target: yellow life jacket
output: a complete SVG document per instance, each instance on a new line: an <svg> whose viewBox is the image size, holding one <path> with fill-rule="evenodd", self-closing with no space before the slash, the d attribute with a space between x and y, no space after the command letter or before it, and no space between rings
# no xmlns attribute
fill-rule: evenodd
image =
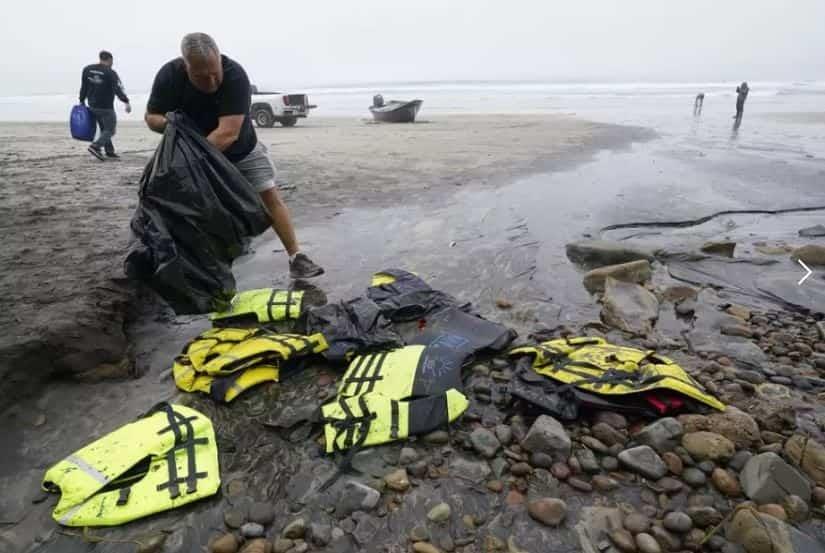
<svg viewBox="0 0 825 553"><path fill-rule="evenodd" d="M469 407L469 401L459 390L451 389L440 395L408 400L399 400L375 393L367 394L351 397L338 397L335 401L322 405L322 415L325 421L324 431L327 454L348 449L354 447L371 446L434 431L444 424L455 420Z"/></svg>
<svg viewBox="0 0 825 553"><path fill-rule="evenodd" d="M230 402L245 390L267 381L278 381L282 362L323 351L328 347L322 334L307 336L292 334L278 334L258 329L243 329L223 328L208 330L187 345L182 354L175 359L172 370L177 387L189 392L197 391L209 394L218 401Z"/></svg>
<svg viewBox="0 0 825 553"><path fill-rule="evenodd" d="M297 319L301 315L304 291L283 290L268 288L240 292L235 295L226 311L213 313L209 316L214 325L218 325L242 319L253 319L262 324L265 323Z"/></svg>
<svg viewBox="0 0 825 553"><path fill-rule="evenodd" d="M215 494L220 486L218 451L211 421L196 410L180 405L161 403L134 422L125 425L70 455L50 468L45 474L42 484L44 491L62 494L52 517L63 526L114 526L184 505Z"/></svg>
<svg viewBox="0 0 825 553"><path fill-rule="evenodd" d="M533 357L533 371L564 383L574 385L584 390L599 394L633 394L658 389L670 389L721 411L725 409L725 405L709 394L675 362L652 351L645 351L611 344L598 337L580 337L576 338L551 340L535 346L518 347L510 351L509 355L516 356L528 355Z"/></svg>
<svg viewBox="0 0 825 553"><path fill-rule="evenodd" d="M467 398L455 388L460 385L460 361L467 356L441 348L434 350L435 356L430 358L426 345L412 345L390 351L362 355L353 359L340 382L336 398L322 407L322 416L325 422L326 449L328 453L350 448L379 444L434 430L460 416L469 406Z"/></svg>

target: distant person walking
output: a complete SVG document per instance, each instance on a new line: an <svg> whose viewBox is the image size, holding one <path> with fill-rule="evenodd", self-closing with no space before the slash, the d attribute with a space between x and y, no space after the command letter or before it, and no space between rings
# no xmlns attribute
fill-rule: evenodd
<svg viewBox="0 0 825 553"><path fill-rule="evenodd" d="M694 106L694 115L701 115L703 104L704 98L705 96L703 92L696 95Z"/></svg>
<svg viewBox="0 0 825 553"><path fill-rule="evenodd" d="M82 70L82 81L79 96L80 105L88 99L88 106L95 116L100 130L98 137L87 149L91 154L102 161L107 157L113 159L119 159L111 140L116 131L117 118L114 108L114 100L115 94L125 105L126 114L131 112L131 107L118 74L112 69L113 57L111 53L104 50L99 53L99 63L88 65Z"/></svg>
<svg viewBox="0 0 825 553"><path fill-rule="evenodd" d="M749 92L749 88L747 82L742 82L741 86L738 86L736 90L737 94L735 119L740 120L743 115L744 105L747 98Z"/></svg>

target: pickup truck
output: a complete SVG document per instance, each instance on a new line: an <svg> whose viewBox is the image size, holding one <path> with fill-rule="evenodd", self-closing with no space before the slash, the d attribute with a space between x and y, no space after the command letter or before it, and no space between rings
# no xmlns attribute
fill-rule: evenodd
<svg viewBox="0 0 825 553"><path fill-rule="evenodd" d="M295 125L298 119L307 117L310 109L317 106L308 104L308 98L306 94L284 94L277 92L260 92L253 84L252 89L252 100L250 113L253 120L258 127L272 127L276 121L284 127L291 127Z"/></svg>

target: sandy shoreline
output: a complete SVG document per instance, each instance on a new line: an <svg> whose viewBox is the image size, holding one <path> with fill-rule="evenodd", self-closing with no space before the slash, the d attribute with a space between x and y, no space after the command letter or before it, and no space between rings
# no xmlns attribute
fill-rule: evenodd
<svg viewBox="0 0 825 553"><path fill-rule="evenodd" d="M115 142L124 160L102 164L84 152L84 145L69 138L64 124L0 124L0 231L5 245L0 253L0 286L8 291L0 302L0 374L4 375L2 393L14 386L23 393L54 373L80 374L95 379L103 375L127 376L131 370L124 328L133 291L122 281L113 280L121 276L121 256L128 241L128 222L137 203L137 182L158 138L139 124L121 124ZM296 188L285 193L300 230L301 222L316 222L325 212L344 207L368 207L436 198L441 190L511 181L520 176L561 168L588 158L596 149L624 145L645 135L641 130L592 123L567 116L540 116L488 115L445 117L409 126L377 125L362 119L308 119L292 129L260 129L259 138L269 147L278 166L280 180ZM37 370L13 371L20 366L36 366Z"/></svg>

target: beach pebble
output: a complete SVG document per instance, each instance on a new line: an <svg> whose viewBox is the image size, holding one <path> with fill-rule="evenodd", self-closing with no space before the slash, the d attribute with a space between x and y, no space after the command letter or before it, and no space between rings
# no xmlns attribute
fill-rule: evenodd
<svg viewBox="0 0 825 553"><path fill-rule="evenodd" d="M439 549L430 543L422 541L423 542L417 542L413 544L413 551L417 553L441 553L440 549Z"/></svg>
<svg viewBox="0 0 825 553"><path fill-rule="evenodd" d="M209 547L210 553L236 553L239 546L237 537L231 533L227 533L213 541Z"/></svg>
<svg viewBox="0 0 825 553"><path fill-rule="evenodd" d="M636 534L649 531L651 524L651 520L646 516L636 512L627 514L623 521L624 528L630 532Z"/></svg>
<svg viewBox="0 0 825 553"><path fill-rule="evenodd" d="M593 477L590 483L594 489L600 492L608 492L617 489L620 485L618 481L612 478L602 474L598 474Z"/></svg>
<svg viewBox="0 0 825 553"><path fill-rule="evenodd" d="M442 502L435 506L428 512L427 517L430 521L437 523L443 523L449 520L451 514L451 510L450 506L446 503Z"/></svg>
<svg viewBox="0 0 825 553"><path fill-rule="evenodd" d="M612 426L604 422L601 422L594 425L591 430L594 437L609 447L615 445L624 445L627 439L626 435L621 432Z"/></svg>
<svg viewBox="0 0 825 553"><path fill-rule="evenodd" d="M394 491L401 492L405 492L410 486L410 484L406 470L402 468L392 472L384 477L385 482L388 488Z"/></svg>
<svg viewBox="0 0 825 553"><path fill-rule="evenodd" d="M662 459L667 466L669 471L673 474L677 476L681 475L684 469L683 463L680 457L676 453L669 451L662 454Z"/></svg>
<svg viewBox="0 0 825 553"><path fill-rule="evenodd" d="M808 504L800 497L796 495L789 495L785 497L782 505L790 520L794 522L803 522L808 518L810 511Z"/></svg>
<svg viewBox="0 0 825 553"><path fill-rule="evenodd" d="M553 466L553 458L549 455L540 451L538 452L530 454L530 464L537 468L542 469L548 469Z"/></svg>
<svg viewBox="0 0 825 553"><path fill-rule="evenodd" d="M558 526L565 518L567 514L567 506L565 502L560 499L552 498L542 498L528 502L528 511L531 517L545 525L550 526Z"/></svg>
<svg viewBox="0 0 825 553"><path fill-rule="evenodd" d="M723 436L715 433L704 431L700 431L686 434L682 438L682 445L692 457L700 461L709 460L715 461L717 460L730 459L735 454L735 447L733 443Z"/></svg>
<svg viewBox="0 0 825 553"><path fill-rule="evenodd" d="M503 483L499 480L492 480L488 482L487 483L487 488L491 491L495 493L500 493L503 489Z"/></svg>
<svg viewBox="0 0 825 553"><path fill-rule="evenodd" d="M268 540L261 538L257 538L246 542L242 548L241 553L272 553L272 544Z"/></svg>
<svg viewBox="0 0 825 553"><path fill-rule="evenodd" d="M414 448L408 447L403 447L400 452L399 457L399 464L403 466L409 465L416 462L419 458L419 454Z"/></svg>
<svg viewBox="0 0 825 553"><path fill-rule="evenodd" d="M249 521L260 524L265 526L269 524L274 520L275 512L274 506L272 504L264 502L254 502L249 509Z"/></svg>
<svg viewBox="0 0 825 553"><path fill-rule="evenodd" d="M644 445L648 445L658 452L661 453L673 450L679 444L679 440L683 433L683 425L676 419L671 417L667 417L658 420L648 425L632 436L637 443Z"/></svg>
<svg viewBox="0 0 825 553"><path fill-rule="evenodd" d="M609 533L610 540L617 549L623 553L635 553L637 550L636 543L632 534L624 529L617 529Z"/></svg>
<svg viewBox="0 0 825 553"><path fill-rule="evenodd" d="M272 544L272 553L285 553L291 549L295 545L294 541L283 538L277 538Z"/></svg>
<svg viewBox="0 0 825 553"><path fill-rule="evenodd" d="M650 446L643 445L626 450L619 454L618 459L624 466L637 473L647 478L657 480L663 477L667 472L667 467L659 456Z"/></svg>
<svg viewBox="0 0 825 553"><path fill-rule="evenodd" d="M531 427L522 443L523 448L531 452L541 452L546 453L556 459L560 458L565 459L569 457L571 449L571 439L564 427L558 420L546 415L540 415Z"/></svg>
<svg viewBox="0 0 825 553"><path fill-rule="evenodd" d="M500 449L501 445L495 434L486 428L478 427L470 435L470 440L475 451L485 458L492 459Z"/></svg>
<svg viewBox="0 0 825 553"><path fill-rule="evenodd" d="M302 518L298 518L289 523L282 531L282 536L289 539L303 539L306 532L306 521Z"/></svg>
<svg viewBox="0 0 825 553"><path fill-rule="evenodd" d="M693 523L690 517L684 512L675 511L667 514L663 520L663 526L668 530L676 533L683 534L689 532L693 527Z"/></svg>
<svg viewBox="0 0 825 553"><path fill-rule="evenodd" d="M550 471L553 476L559 480L565 480L569 478L571 474L571 470L566 463L559 462L552 465Z"/></svg>
<svg viewBox="0 0 825 553"><path fill-rule="evenodd" d="M676 535L670 532L661 526L657 524L652 526L650 533L665 551L679 551L681 548L681 539Z"/></svg>
<svg viewBox="0 0 825 553"><path fill-rule="evenodd" d="M625 416L618 413L607 411L600 411L595 414L593 421L594 424L604 423L618 430L625 430L628 426L628 422Z"/></svg>
<svg viewBox="0 0 825 553"><path fill-rule="evenodd" d="M641 533L634 536L639 553L662 553L662 550L659 544L654 537L646 533Z"/></svg>
<svg viewBox="0 0 825 553"><path fill-rule="evenodd" d="M224 512L224 521L227 527L233 529L237 529L241 527L244 523L246 519L245 513L237 509L230 509Z"/></svg>
<svg viewBox="0 0 825 553"><path fill-rule="evenodd" d="M741 487L739 481L736 476L729 471L721 468L716 468L712 474L712 479L713 483L720 492L729 497L736 497L741 495Z"/></svg>
<svg viewBox="0 0 825 553"><path fill-rule="evenodd" d="M784 508L780 505L776 504L765 504L758 507L758 511L772 516L778 519L783 521L787 521L788 517L786 512Z"/></svg>
<svg viewBox="0 0 825 553"><path fill-rule="evenodd" d="M513 437L513 433L511 427L507 425L503 424L498 424L494 429L495 434L498 440L502 446L508 446L512 441Z"/></svg>
<svg viewBox="0 0 825 553"><path fill-rule="evenodd" d="M693 506L688 508L686 512L696 526L700 528L706 528L717 525L722 521L723 515L716 509L710 506Z"/></svg>
<svg viewBox="0 0 825 553"><path fill-rule="evenodd" d="M618 459L612 456L606 456L601 459L601 465L602 469L608 472L612 472L618 470L620 465Z"/></svg>
<svg viewBox="0 0 825 553"><path fill-rule="evenodd" d="M523 462L519 462L514 464L510 468L510 472L515 476L522 477L532 473L533 469L528 463Z"/></svg>
<svg viewBox="0 0 825 553"><path fill-rule="evenodd" d="M581 479L577 477L572 477L567 480L567 484L576 490L586 493L590 493L593 489L592 485L588 482Z"/></svg>
<svg viewBox="0 0 825 553"><path fill-rule="evenodd" d="M240 529L242 536L247 539L256 538L263 536L264 532L264 528L261 524L250 522L242 525Z"/></svg>
<svg viewBox="0 0 825 553"><path fill-rule="evenodd" d="M409 535L410 541L415 542L429 541L431 537L429 530L424 526L415 526L410 531Z"/></svg>

